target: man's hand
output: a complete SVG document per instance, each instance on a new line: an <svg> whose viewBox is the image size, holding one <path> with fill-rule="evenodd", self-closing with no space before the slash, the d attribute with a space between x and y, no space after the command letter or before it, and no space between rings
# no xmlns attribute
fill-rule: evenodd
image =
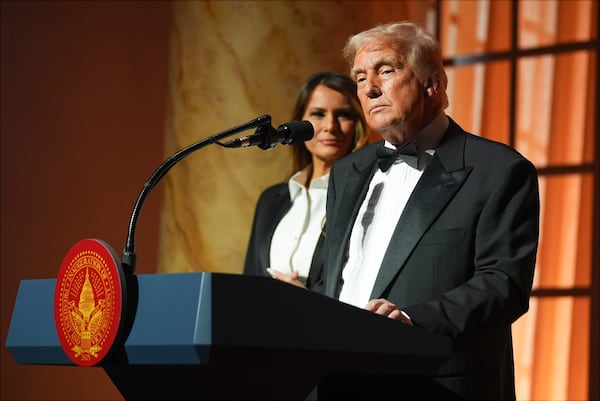
<svg viewBox="0 0 600 401"><path fill-rule="evenodd" d="M399 320L404 323L412 325L412 322L409 316L397 307L397 306L386 299L373 299L366 304L365 309L375 313L395 320Z"/></svg>

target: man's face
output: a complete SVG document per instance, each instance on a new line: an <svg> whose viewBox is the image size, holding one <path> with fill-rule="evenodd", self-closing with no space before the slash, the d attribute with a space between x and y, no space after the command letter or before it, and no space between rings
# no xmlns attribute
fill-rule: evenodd
<svg viewBox="0 0 600 401"><path fill-rule="evenodd" d="M352 71L358 86L358 94L368 125L386 139L396 145L400 145L417 134L423 125L425 88L416 77L411 66L407 64L405 57L401 57L398 51L387 42L383 41L372 41L361 47L356 54Z"/></svg>

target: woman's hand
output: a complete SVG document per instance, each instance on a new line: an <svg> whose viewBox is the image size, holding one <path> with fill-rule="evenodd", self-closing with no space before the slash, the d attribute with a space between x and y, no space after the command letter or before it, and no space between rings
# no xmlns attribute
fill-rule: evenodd
<svg viewBox="0 0 600 401"><path fill-rule="evenodd" d="M288 275L284 273L278 271L272 268L266 268L266 271L270 274L272 278L306 289L307 288L299 279L299 272L295 271Z"/></svg>

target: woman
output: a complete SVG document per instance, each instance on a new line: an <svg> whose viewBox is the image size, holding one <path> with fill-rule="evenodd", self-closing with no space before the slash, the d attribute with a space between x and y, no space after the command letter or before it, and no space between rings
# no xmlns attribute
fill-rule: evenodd
<svg viewBox="0 0 600 401"><path fill-rule="evenodd" d="M277 184L266 189L259 198L256 208L244 268L244 274L255 275L285 275L292 280L298 280L307 287L314 290L319 281L322 268L322 255L320 250L324 236L325 206L329 173L332 164L342 157L364 146L368 140L366 125L357 95L355 81L340 72L320 72L311 76L303 86L297 99L292 119L310 121L314 127L314 135L311 140L292 145L294 173L287 182Z"/></svg>

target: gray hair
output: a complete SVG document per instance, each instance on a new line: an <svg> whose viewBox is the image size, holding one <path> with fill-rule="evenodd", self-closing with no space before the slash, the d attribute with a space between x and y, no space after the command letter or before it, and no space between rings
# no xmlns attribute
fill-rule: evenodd
<svg viewBox="0 0 600 401"><path fill-rule="evenodd" d="M353 69L355 56L358 50L367 43L375 41L384 42L392 46L400 57L410 65L418 79L425 84L431 81L438 83L438 88L443 94L443 108L448 106L446 91L447 85L447 77L439 44L436 38L422 27L409 21L403 21L378 25L354 35L348 39L343 49L342 54L349 66L352 78L356 78Z"/></svg>

